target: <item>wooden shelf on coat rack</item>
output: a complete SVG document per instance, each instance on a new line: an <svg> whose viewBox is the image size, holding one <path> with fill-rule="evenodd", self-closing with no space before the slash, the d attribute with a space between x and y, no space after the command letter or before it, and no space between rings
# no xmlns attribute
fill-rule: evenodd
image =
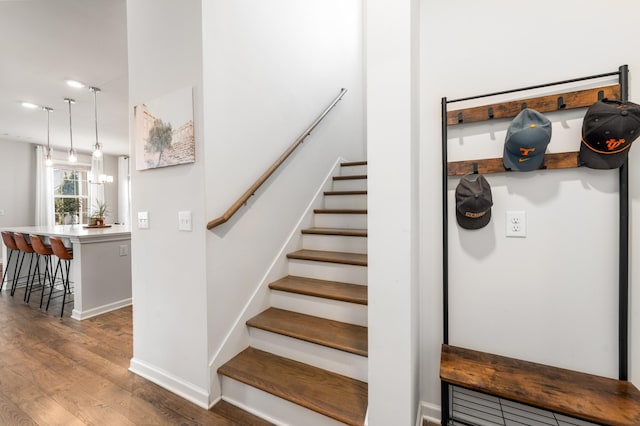
<svg viewBox="0 0 640 426"><path fill-rule="evenodd" d="M620 98L620 85L616 84L575 91L529 98L501 103L496 103L462 109L447 111L447 126L471 123L476 123L489 120L513 118L524 108L531 108L543 113L581 108L586 108L602 98L616 99ZM447 176L462 176L475 172L483 174L502 173L510 171L504 168L502 157L494 158L447 162ZM545 154L543 169L558 169L575 168L580 166L578 152L551 153Z"/></svg>

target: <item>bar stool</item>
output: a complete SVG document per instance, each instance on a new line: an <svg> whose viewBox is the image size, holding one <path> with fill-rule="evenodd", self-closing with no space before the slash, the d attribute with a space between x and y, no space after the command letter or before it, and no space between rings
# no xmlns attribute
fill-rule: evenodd
<svg viewBox="0 0 640 426"><path fill-rule="evenodd" d="M13 280L11 290L12 297L14 292L14 287L13 283L17 281L17 269L20 259L21 254L20 250L17 246L15 241L13 237L13 233L6 231L1 232L3 242L7 249L9 253L8 258L3 275L2 281L0 284L0 291L1 291L6 279L7 274L9 265L14 254L17 254L17 257L14 269Z"/></svg>
<svg viewBox="0 0 640 426"><path fill-rule="evenodd" d="M23 254L21 263L19 268L21 269L24 258L27 254L31 255L29 264L29 268L27 274L27 279L23 301L27 302L30 286L32 286L35 279L35 273L37 268L39 274L39 265L37 261L39 256L33 249L32 245L30 244L22 233L14 233L14 239L17 246ZM36 264L33 269L33 275L32 272L32 267L35 256L36 260ZM12 296L15 289L15 287L12 292ZM15 281L13 285L17 284Z"/></svg>
<svg viewBox="0 0 640 426"><path fill-rule="evenodd" d="M54 282L52 278L53 267L51 257L54 254L50 245L45 245L40 236L32 234L29 237L31 244L39 259L40 257L44 257L45 263L44 283L42 285L40 304L40 308L42 308L44 292L45 292L45 287L48 278L49 282L50 292L53 291ZM33 284L29 290L29 297L26 299L28 304L33 286Z"/></svg>
<svg viewBox="0 0 640 426"><path fill-rule="evenodd" d="M55 282L59 268L61 273L61 279L64 287L61 314L60 316L63 317L65 303L67 292L70 292L69 275L71 263L73 259L73 251L65 247L61 239L57 237L51 237L49 238L53 254L58 257L58 261L54 275L53 281ZM48 310L51 297L53 291L51 291L48 298L46 310ZM64 260L64 265L61 264Z"/></svg>

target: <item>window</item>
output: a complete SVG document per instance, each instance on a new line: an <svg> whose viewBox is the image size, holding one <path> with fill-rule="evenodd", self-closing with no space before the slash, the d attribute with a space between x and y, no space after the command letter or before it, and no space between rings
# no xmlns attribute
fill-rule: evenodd
<svg viewBox="0 0 640 426"><path fill-rule="evenodd" d="M54 209L55 225L67 224L87 224L89 215L87 171L82 169L76 168L55 167L53 170L53 187Z"/></svg>

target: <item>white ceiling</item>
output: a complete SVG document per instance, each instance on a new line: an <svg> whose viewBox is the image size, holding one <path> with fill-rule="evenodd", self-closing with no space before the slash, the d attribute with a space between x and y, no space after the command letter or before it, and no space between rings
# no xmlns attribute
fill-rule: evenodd
<svg viewBox="0 0 640 426"><path fill-rule="evenodd" d="M69 96L77 101L72 107L73 142L75 149L90 151L95 141L93 93L86 89L74 89L67 86L64 80L73 79L101 89L97 96L98 136L105 152L112 154L128 154L129 150L126 5L126 0L0 0L0 140L8 140L46 144L47 134L47 117L45 111L38 109L29 110L20 105L26 101L55 109L50 116L50 141L54 149L68 150L70 141L68 104L63 99Z"/></svg>

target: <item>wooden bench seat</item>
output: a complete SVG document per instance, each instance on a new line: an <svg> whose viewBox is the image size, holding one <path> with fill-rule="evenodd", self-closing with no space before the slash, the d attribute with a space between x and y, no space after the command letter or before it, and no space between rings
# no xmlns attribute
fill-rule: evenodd
<svg viewBox="0 0 640 426"><path fill-rule="evenodd" d="M481 352L443 344L441 354L440 378L443 382L518 402L580 419L607 425L617 425L636 426L640 425L640 391L630 382L612 379Z"/></svg>

